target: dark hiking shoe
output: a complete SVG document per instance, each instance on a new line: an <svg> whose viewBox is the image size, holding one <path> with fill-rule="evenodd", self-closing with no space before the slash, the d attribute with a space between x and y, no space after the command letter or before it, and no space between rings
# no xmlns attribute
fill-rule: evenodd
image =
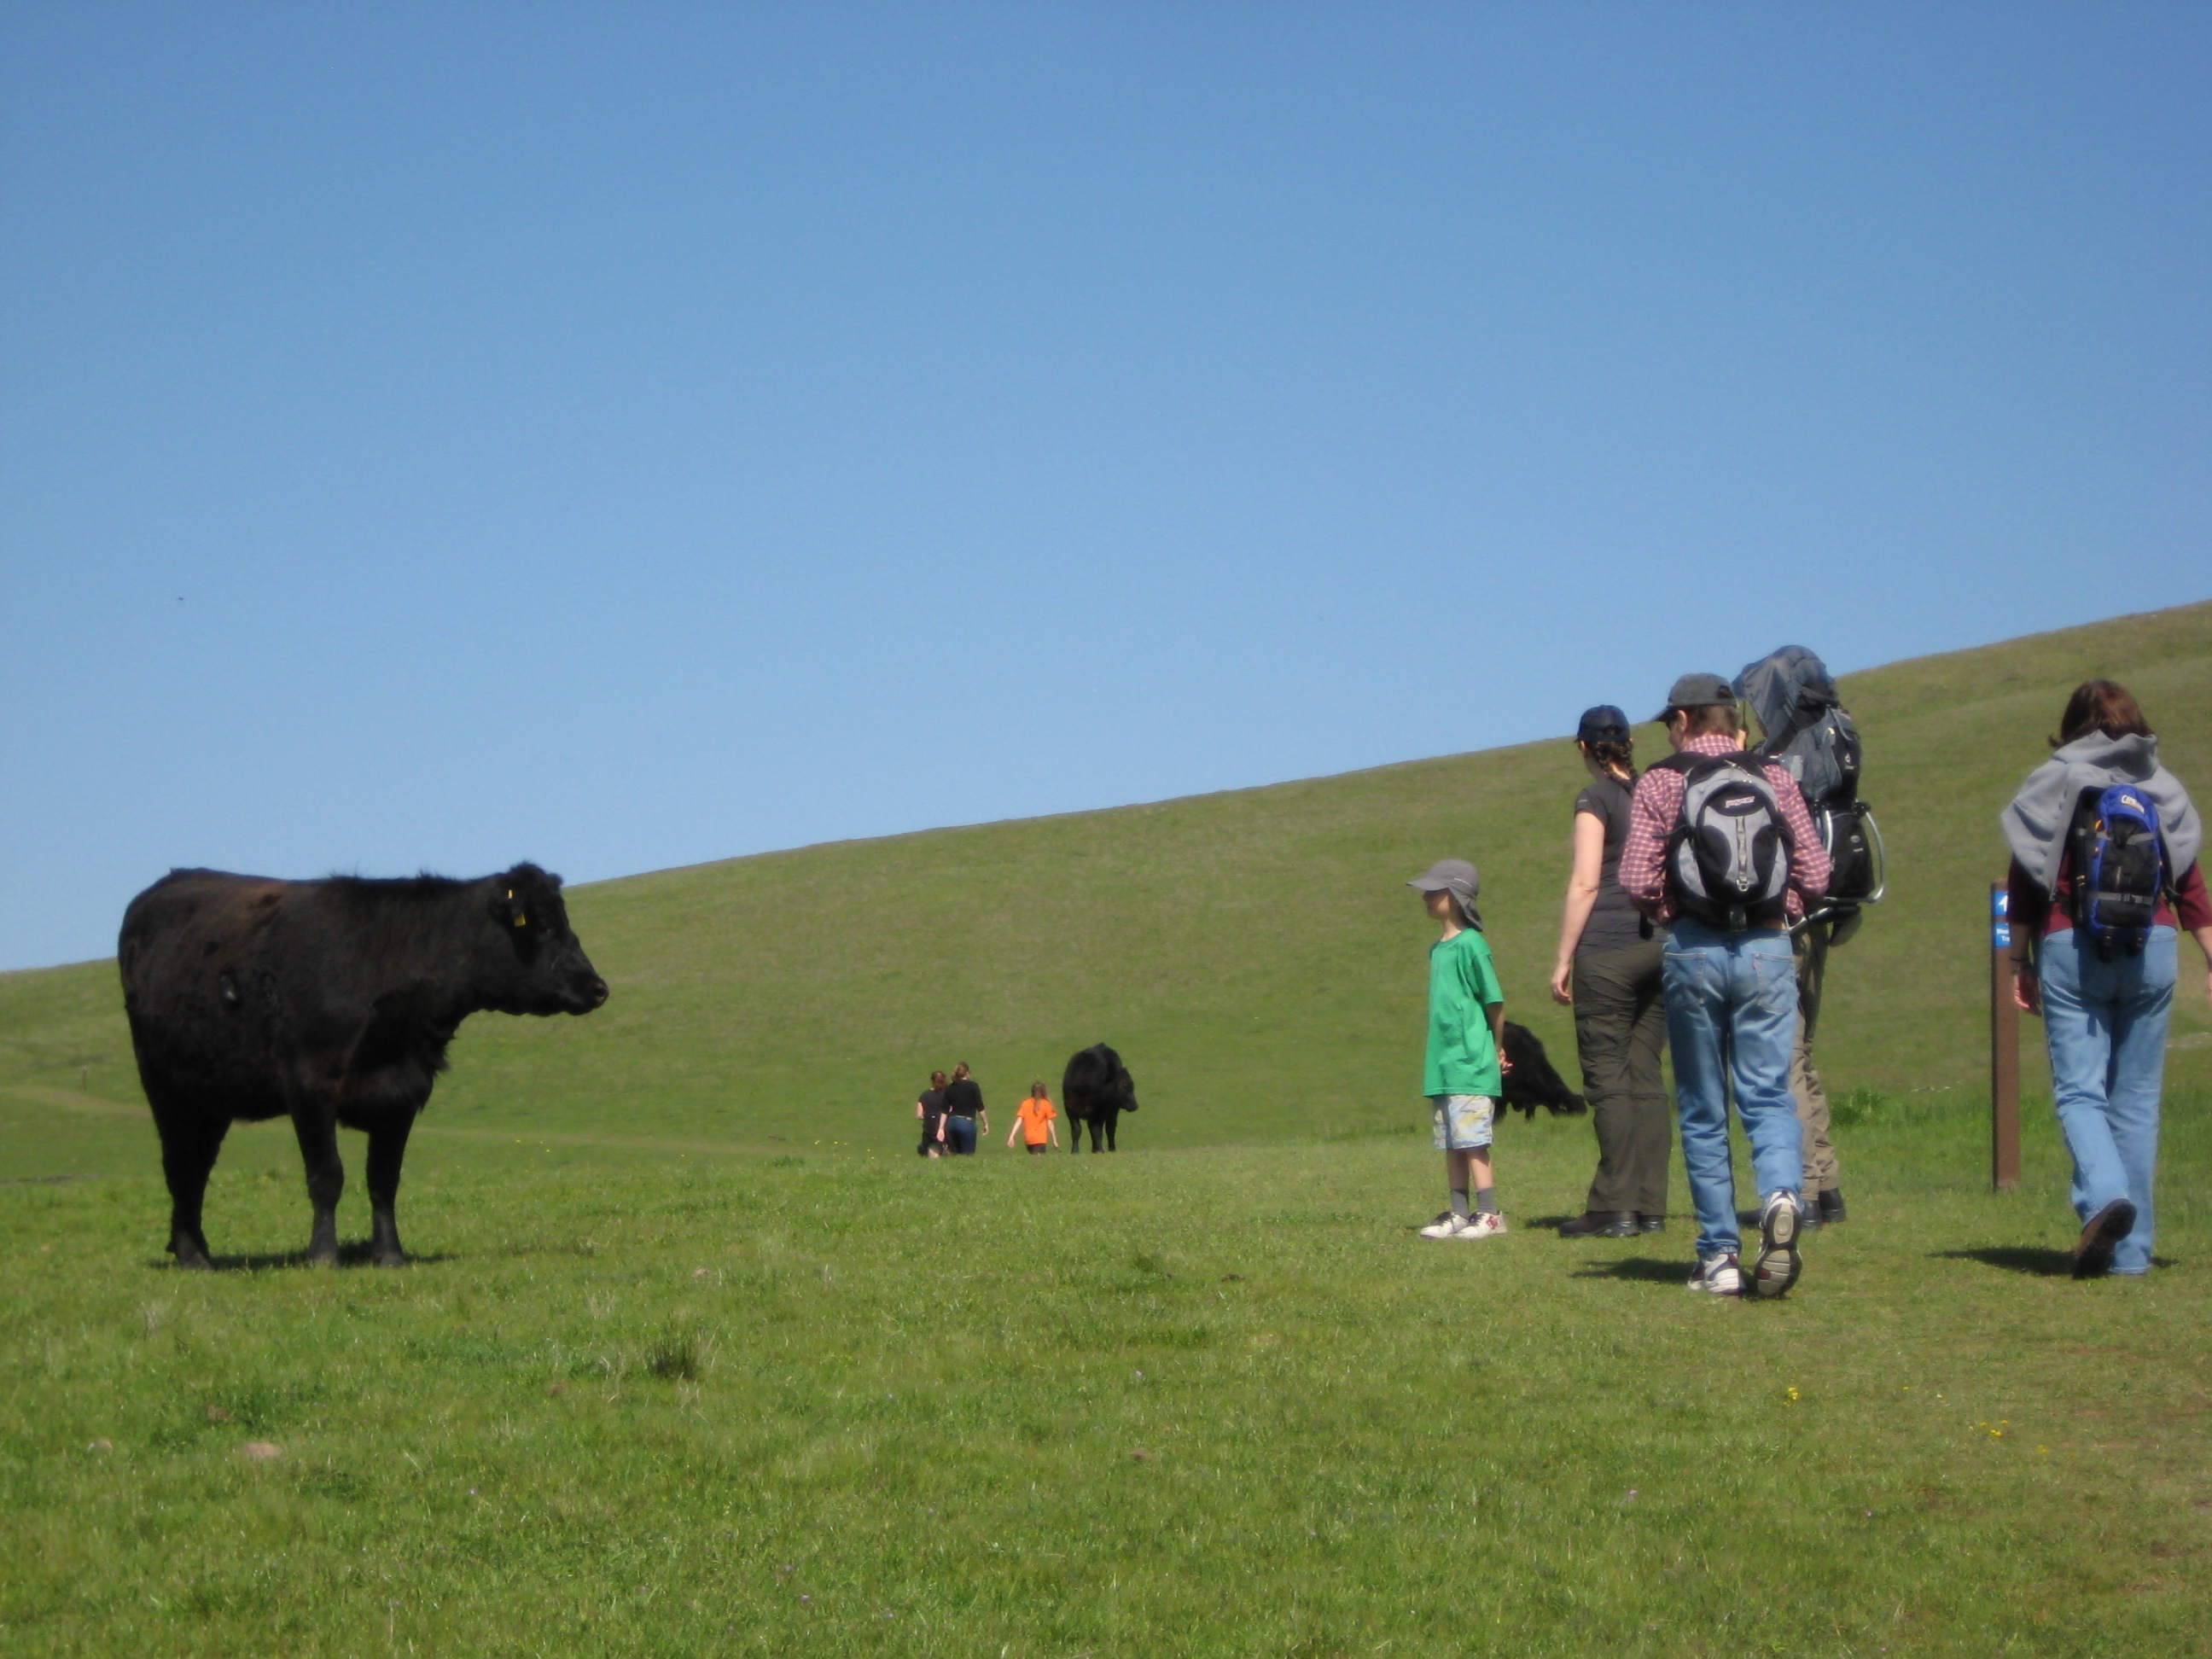
<svg viewBox="0 0 2212 1659"><path fill-rule="evenodd" d="M2132 1231L2137 1211L2130 1201L2123 1198L2107 1204L2089 1218L2081 1230L2074 1255L2072 1274L2076 1279L2104 1276L2110 1269L2116 1245Z"/></svg>
<svg viewBox="0 0 2212 1659"><path fill-rule="evenodd" d="M1650 1213L1639 1213L1637 1218L1638 1232L1644 1234L1663 1233L1666 1228L1666 1215L1662 1212Z"/></svg>
<svg viewBox="0 0 2212 1659"><path fill-rule="evenodd" d="M1761 1248L1748 1279L1748 1290L1757 1297L1771 1299L1783 1296L1795 1285L1802 1271L1802 1261L1796 1246L1802 1216L1796 1194L1778 1188L1768 1196L1760 1213Z"/></svg>
<svg viewBox="0 0 2212 1659"><path fill-rule="evenodd" d="M1819 1193L1817 1200L1818 1212L1820 1221L1827 1224L1841 1224L1848 1218L1844 1197L1839 1188L1830 1188Z"/></svg>
<svg viewBox="0 0 2212 1659"><path fill-rule="evenodd" d="M1583 1215L1559 1224L1559 1232L1562 1237L1591 1237L1623 1238L1635 1236L1638 1231L1637 1219L1633 1212L1587 1211Z"/></svg>
<svg viewBox="0 0 2212 1659"><path fill-rule="evenodd" d="M1801 1232L1816 1230L1823 1224L1823 1218L1816 1203L1808 1199L1802 1202L1799 1215L1799 1225Z"/></svg>

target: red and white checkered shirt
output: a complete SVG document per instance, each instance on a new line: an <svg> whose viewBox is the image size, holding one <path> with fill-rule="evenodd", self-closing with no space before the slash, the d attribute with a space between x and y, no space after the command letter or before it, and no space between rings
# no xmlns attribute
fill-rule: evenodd
<svg viewBox="0 0 2212 1659"><path fill-rule="evenodd" d="M1631 820L1618 866L1618 881L1637 908L1664 922L1674 919L1663 866L1665 848L1680 812L1687 781L1680 771L1662 767L1647 771L1638 779L1632 799ZM1784 903L1787 915L1795 921L1825 894L1831 875L1831 860L1815 830L1798 786L1784 768L1769 763L1761 769L1775 793L1792 841ZM1741 746L1738 738L1714 733L1690 738L1683 751L1705 757L1737 753Z"/></svg>

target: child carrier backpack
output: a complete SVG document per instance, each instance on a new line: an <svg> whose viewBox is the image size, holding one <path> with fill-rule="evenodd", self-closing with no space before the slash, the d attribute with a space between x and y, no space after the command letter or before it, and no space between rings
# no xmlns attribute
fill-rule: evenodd
<svg viewBox="0 0 2212 1659"><path fill-rule="evenodd" d="M1791 838L1776 794L1753 757L1739 751L1718 756L1679 753L1656 765L1682 773L1685 787L1681 808L1664 852L1664 866L1673 901L1680 912L1732 933L1781 921L1784 915Z"/></svg>
<svg viewBox="0 0 2212 1659"><path fill-rule="evenodd" d="M2148 793L2132 786L2086 788L2078 799L2069 833L2072 878L2072 911L2075 927L2094 941L2101 959L2109 960L2116 948L2130 956L2138 955L2147 941L2162 890L2170 884L2168 860L2156 808Z"/></svg>
<svg viewBox="0 0 2212 1659"><path fill-rule="evenodd" d="M1735 682L1735 690L1750 702L1768 737L1753 755L1787 769L1800 788L1817 835L1830 857L1832 871L1825 897L1808 920L1836 921L1833 943L1842 943L1856 928L1861 906L1879 902L1886 890L1886 855L1872 810L1858 795L1863 754L1860 737L1823 662L1804 647L1786 647L1747 668Z"/></svg>

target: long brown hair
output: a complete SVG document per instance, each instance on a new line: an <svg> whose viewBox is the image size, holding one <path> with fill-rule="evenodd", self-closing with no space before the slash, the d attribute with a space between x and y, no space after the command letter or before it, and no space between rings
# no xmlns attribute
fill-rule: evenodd
<svg viewBox="0 0 2212 1659"><path fill-rule="evenodd" d="M2127 735L2154 736L2133 696L2117 683L2102 678L2082 682L2069 696L2061 718L2058 734L2048 739L2051 747L2057 749L2096 730L2114 739Z"/></svg>

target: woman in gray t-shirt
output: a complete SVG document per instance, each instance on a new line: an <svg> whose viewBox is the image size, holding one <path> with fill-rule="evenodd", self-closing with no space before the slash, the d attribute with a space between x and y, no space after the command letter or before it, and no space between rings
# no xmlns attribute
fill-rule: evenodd
<svg viewBox="0 0 2212 1659"><path fill-rule="evenodd" d="M1659 1063L1667 1030L1661 983L1665 934L1638 912L1616 879L1635 778L1628 720L1618 708L1600 705L1583 714L1577 744L1591 780L1574 802L1573 860L1551 989L1555 1000L1574 1008L1578 1052L1601 1158L1582 1216L1562 1224L1563 1236L1621 1237L1663 1230L1672 1128Z"/></svg>

